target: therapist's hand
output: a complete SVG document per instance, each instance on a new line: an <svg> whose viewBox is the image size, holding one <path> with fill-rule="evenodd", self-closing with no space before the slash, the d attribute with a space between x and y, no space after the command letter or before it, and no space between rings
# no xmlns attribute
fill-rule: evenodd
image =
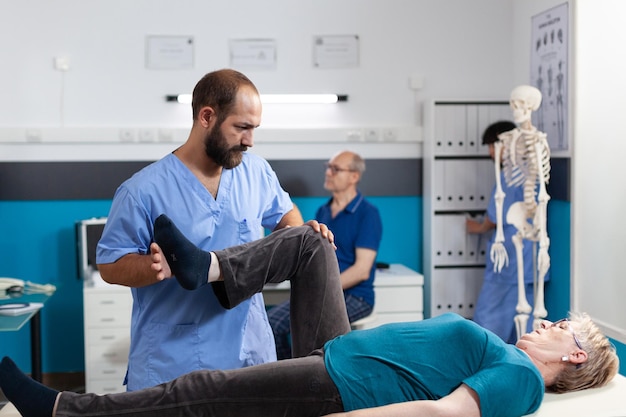
<svg viewBox="0 0 626 417"><path fill-rule="evenodd" d="M303 224L308 225L315 231L322 234L322 236L328 240L336 250L336 246L334 243L334 235L330 229L326 225L315 220L310 220Z"/></svg>
<svg viewBox="0 0 626 417"><path fill-rule="evenodd" d="M158 244L153 242L150 246L151 269L156 272L156 279L159 281L170 278L172 277L172 273L169 265Z"/></svg>

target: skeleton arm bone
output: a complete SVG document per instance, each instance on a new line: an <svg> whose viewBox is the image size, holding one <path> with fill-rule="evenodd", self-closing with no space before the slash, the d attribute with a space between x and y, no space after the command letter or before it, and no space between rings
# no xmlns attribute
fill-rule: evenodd
<svg viewBox="0 0 626 417"><path fill-rule="evenodd" d="M504 266L508 264L508 256L503 243L504 242L503 219L503 205L505 194L503 191L500 178L500 159L502 147L503 146L501 142L494 143L495 153L494 157L495 161L496 191L494 196L496 209L496 233L495 240L491 248L490 255L492 261L494 265L494 271L501 272Z"/></svg>

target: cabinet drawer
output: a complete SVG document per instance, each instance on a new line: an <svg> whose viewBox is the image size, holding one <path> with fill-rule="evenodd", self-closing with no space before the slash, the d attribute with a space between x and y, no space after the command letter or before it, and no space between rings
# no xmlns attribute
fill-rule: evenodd
<svg viewBox="0 0 626 417"><path fill-rule="evenodd" d="M111 344L102 346L94 345L87 346L85 355L86 359L86 372L89 377L94 379L103 378L113 378L118 377L123 378L126 372L129 349L129 344Z"/></svg>
<svg viewBox="0 0 626 417"><path fill-rule="evenodd" d="M112 349L123 348L128 351L130 343L130 330L126 327L121 328L89 328L85 329L86 345L100 346L105 345L112 345Z"/></svg>
<svg viewBox="0 0 626 417"><path fill-rule="evenodd" d="M86 392L94 393L102 395L116 393L125 392L126 388L123 384L123 379L88 379L86 382Z"/></svg>
<svg viewBox="0 0 626 417"><path fill-rule="evenodd" d="M405 287L399 286L397 287L376 287L376 294L375 305L374 309L377 313L394 312L423 312L423 288L420 286L407 286Z"/></svg>
<svg viewBox="0 0 626 417"><path fill-rule="evenodd" d="M130 295L110 294L85 294L84 304L85 322L85 326L109 326L114 327L116 326L129 327L131 318L132 302Z"/></svg>
<svg viewBox="0 0 626 417"><path fill-rule="evenodd" d="M88 362L86 364L86 374L89 378L94 379L108 379L117 380L119 384L121 384L126 374L127 366L119 364L120 365L110 365L107 367L104 363Z"/></svg>

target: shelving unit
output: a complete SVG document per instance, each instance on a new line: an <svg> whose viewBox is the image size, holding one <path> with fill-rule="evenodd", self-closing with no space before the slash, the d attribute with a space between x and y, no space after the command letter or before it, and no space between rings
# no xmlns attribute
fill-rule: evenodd
<svg viewBox="0 0 626 417"><path fill-rule="evenodd" d="M471 319L483 278L486 255L485 251L488 235L470 235L466 233L465 224L467 216L481 217L487 208L495 180L494 167L486 146L482 146L482 134L487 126L499 120L511 120L512 116L508 101L433 101L425 109L424 166L424 245L425 317L434 317L447 312L454 312Z"/></svg>

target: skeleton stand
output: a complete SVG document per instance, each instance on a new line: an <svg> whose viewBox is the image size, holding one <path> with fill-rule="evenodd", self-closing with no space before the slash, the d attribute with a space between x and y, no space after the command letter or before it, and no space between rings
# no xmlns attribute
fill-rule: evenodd
<svg viewBox="0 0 626 417"><path fill-rule="evenodd" d="M512 93L511 105L515 112L525 111L527 115L522 127L502 134L494 145L495 149L495 163L496 185L495 199L496 207L496 236L490 255L493 262L495 271L500 272L504 266L508 264L508 255L504 246L503 219L503 203L505 195L502 189L500 178L501 154L507 184L511 186L524 185L524 201L512 204L505 219L516 228L517 232L512 238L516 253L517 265L518 299L516 310L515 324L518 338L525 334L530 313L533 313L535 327L539 325L539 320L547 316L544 299L544 287L545 277L550 265L550 258L548 252L550 241L547 234L547 204L550 198L546 190L546 184L549 178L550 164L549 148L545 134L536 130L530 123L530 110L537 110L541 101L539 92L539 103L522 99L515 94L519 87ZM538 278L535 284L535 305L534 310L528 302L525 292L524 276L523 239L539 243L539 252L533 250ZM525 93L534 87L522 86ZM538 195L535 190L538 183L539 187ZM519 105L526 107L520 111Z"/></svg>

